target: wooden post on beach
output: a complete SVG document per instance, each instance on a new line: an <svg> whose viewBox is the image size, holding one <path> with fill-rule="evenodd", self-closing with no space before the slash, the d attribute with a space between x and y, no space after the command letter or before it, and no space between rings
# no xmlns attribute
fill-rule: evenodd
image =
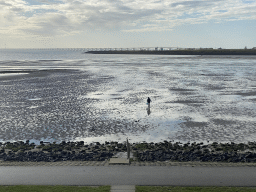
<svg viewBox="0 0 256 192"><path fill-rule="evenodd" d="M130 159L130 145L127 137L127 159Z"/></svg>

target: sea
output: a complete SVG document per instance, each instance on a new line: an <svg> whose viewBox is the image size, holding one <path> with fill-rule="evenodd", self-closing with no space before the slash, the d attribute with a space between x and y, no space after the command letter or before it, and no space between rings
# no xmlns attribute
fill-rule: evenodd
<svg viewBox="0 0 256 192"><path fill-rule="evenodd" d="M164 140L183 143L190 142L224 142L244 143L256 141L256 56L232 56L170 55L136 55L114 54L87 54L85 49L0 49L0 142L29 141L37 144L41 141L47 142L76 141L82 141L86 143L112 141L125 142L127 138L131 143L142 142L163 142ZM147 103L148 96L151 100L150 107Z"/></svg>

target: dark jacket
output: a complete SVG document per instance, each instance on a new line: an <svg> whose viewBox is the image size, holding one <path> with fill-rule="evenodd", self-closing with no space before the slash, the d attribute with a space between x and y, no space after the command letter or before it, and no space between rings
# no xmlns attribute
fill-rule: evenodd
<svg viewBox="0 0 256 192"><path fill-rule="evenodd" d="M151 101L151 100L148 96L147 103L150 103Z"/></svg>

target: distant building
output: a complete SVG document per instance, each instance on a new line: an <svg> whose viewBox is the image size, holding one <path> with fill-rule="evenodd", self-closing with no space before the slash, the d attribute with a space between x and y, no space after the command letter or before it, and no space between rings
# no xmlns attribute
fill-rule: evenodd
<svg viewBox="0 0 256 192"><path fill-rule="evenodd" d="M256 47L251 48L254 49L256 49Z"/></svg>

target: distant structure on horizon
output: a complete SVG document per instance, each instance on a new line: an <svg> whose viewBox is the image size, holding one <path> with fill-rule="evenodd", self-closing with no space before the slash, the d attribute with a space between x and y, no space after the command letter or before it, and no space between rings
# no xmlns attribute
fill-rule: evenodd
<svg viewBox="0 0 256 192"><path fill-rule="evenodd" d="M203 47L197 48L191 48L173 47L138 47L136 48L84 48L88 51L165 51L182 50L191 50L189 51L198 50L220 50L224 49L231 50L235 50L237 49L221 48L223 47L215 48L210 47L208 48L201 48ZM244 48L240 48L243 49L249 49L246 45ZM250 48L255 50L256 48L256 47L254 47ZM239 50L238 48L237 50Z"/></svg>

